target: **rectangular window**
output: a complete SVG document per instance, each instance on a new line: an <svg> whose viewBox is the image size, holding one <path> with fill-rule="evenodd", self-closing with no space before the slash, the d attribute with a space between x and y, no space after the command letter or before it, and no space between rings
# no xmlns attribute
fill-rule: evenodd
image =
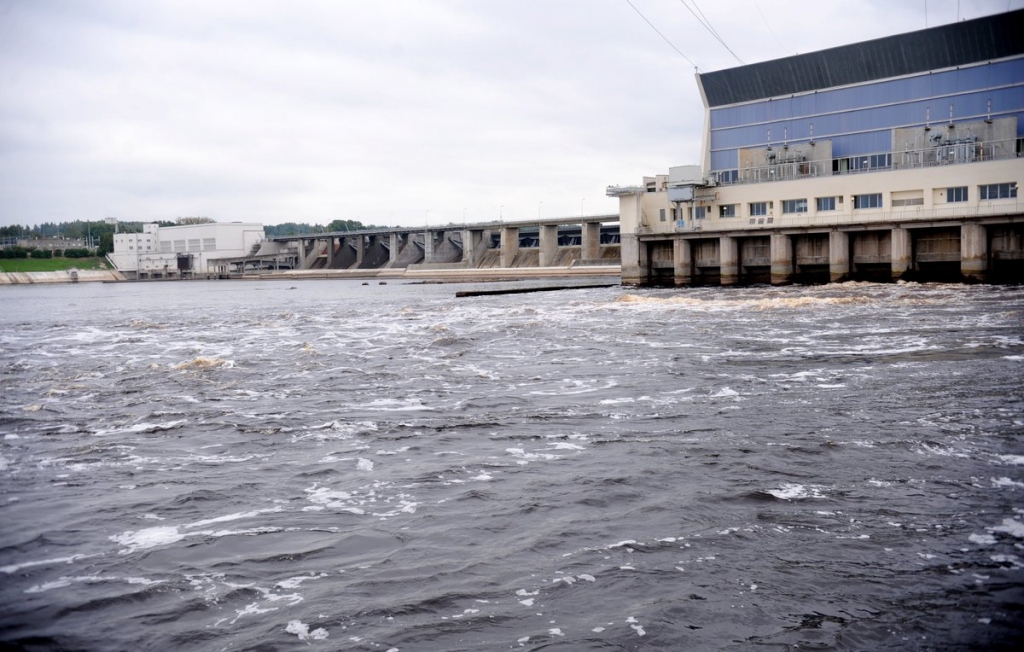
<svg viewBox="0 0 1024 652"><path fill-rule="evenodd" d="M882 193L872 193L874 194L853 195L854 202L853 209L861 209L882 208Z"/></svg>
<svg viewBox="0 0 1024 652"><path fill-rule="evenodd" d="M979 187L980 193L980 199L985 200L1004 199L1017 197L1017 186L1016 182L1003 183L983 185Z"/></svg>
<svg viewBox="0 0 1024 652"><path fill-rule="evenodd" d="M216 251L216 238L203 238L203 251Z"/></svg>
<svg viewBox="0 0 1024 652"><path fill-rule="evenodd" d="M947 196L946 201L949 203L960 202L964 202L968 201L968 187L953 187L951 188L947 188Z"/></svg>
<svg viewBox="0 0 1024 652"><path fill-rule="evenodd" d="M800 213L806 213L808 209L807 199L793 199L791 200L783 200L782 205L782 212L785 214Z"/></svg>
<svg viewBox="0 0 1024 652"><path fill-rule="evenodd" d="M186 250L186 240L174 240L174 251L177 253L184 253Z"/></svg>
<svg viewBox="0 0 1024 652"><path fill-rule="evenodd" d="M738 170L725 170L715 173L717 180L720 184L728 184L735 183L738 179Z"/></svg>
<svg viewBox="0 0 1024 652"><path fill-rule="evenodd" d="M767 215L767 202L753 202L749 204L750 214L752 216L762 216Z"/></svg>
<svg viewBox="0 0 1024 652"><path fill-rule="evenodd" d="M893 207L898 207L919 206L923 205L923 197L915 197L917 198L912 198L892 199L891 203Z"/></svg>
<svg viewBox="0 0 1024 652"><path fill-rule="evenodd" d="M666 221L666 209L662 208L663 209L659 209L659 220L662 222Z"/></svg>
<svg viewBox="0 0 1024 652"><path fill-rule="evenodd" d="M160 241L160 249L161 253L172 253L172 243L169 241Z"/></svg>
<svg viewBox="0 0 1024 652"><path fill-rule="evenodd" d="M832 211L836 210L836 197L820 197L816 199L816 210L820 212L823 211Z"/></svg>
<svg viewBox="0 0 1024 652"><path fill-rule="evenodd" d="M698 206L694 208L694 219L704 219L706 214L706 207L702 206Z"/></svg>
<svg viewBox="0 0 1024 652"><path fill-rule="evenodd" d="M720 217L725 218L730 218L736 216L736 204L731 204L729 205L720 205Z"/></svg>

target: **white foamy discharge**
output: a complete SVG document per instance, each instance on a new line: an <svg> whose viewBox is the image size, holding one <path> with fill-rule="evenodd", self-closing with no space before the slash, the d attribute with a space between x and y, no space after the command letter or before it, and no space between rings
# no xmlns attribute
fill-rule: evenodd
<svg viewBox="0 0 1024 652"><path fill-rule="evenodd" d="M767 490L767 493L777 498L784 500L797 500L809 498L823 498L822 490L826 488L818 486L809 486L793 483L785 483L778 488Z"/></svg>
<svg viewBox="0 0 1024 652"><path fill-rule="evenodd" d="M281 528L261 527L238 530L214 530L190 531L197 528L220 523L249 518L269 513L280 512L284 508L278 507L235 513L198 521L180 526L160 526L134 531L128 531L108 538L122 546L119 554L128 554L138 551L172 544L191 536L204 536L217 538L222 536L261 534L280 531Z"/></svg>
<svg viewBox="0 0 1024 652"><path fill-rule="evenodd" d="M299 620L290 620L285 629L286 632L297 635L300 641L317 640L323 640L329 637L328 631L322 628L318 628L310 631L309 626Z"/></svg>

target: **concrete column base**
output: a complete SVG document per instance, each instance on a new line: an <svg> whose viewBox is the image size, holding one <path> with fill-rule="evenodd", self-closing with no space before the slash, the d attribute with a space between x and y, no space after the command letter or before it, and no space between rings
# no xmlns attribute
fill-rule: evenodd
<svg viewBox="0 0 1024 652"><path fill-rule="evenodd" d="M987 279L988 265L988 241L987 230L983 225L971 223L961 225L961 272L966 282L983 282Z"/></svg>
<svg viewBox="0 0 1024 652"><path fill-rule="evenodd" d="M719 244L720 283L724 286L739 284L739 266L738 243L736 238L728 236L720 236Z"/></svg>
<svg viewBox="0 0 1024 652"><path fill-rule="evenodd" d="M790 237L784 234L771 234L770 239L771 273L771 285L784 285L792 283L794 271L794 258L792 241Z"/></svg>
<svg viewBox="0 0 1024 652"><path fill-rule="evenodd" d="M673 256L674 266L674 284L677 286L689 286L692 282L692 253L690 241L685 239L679 238L674 241L674 252Z"/></svg>
<svg viewBox="0 0 1024 652"><path fill-rule="evenodd" d="M620 234L621 270L621 285L646 285L649 281L649 265L647 251L647 244L640 242L637 234Z"/></svg>
<svg viewBox="0 0 1024 652"><path fill-rule="evenodd" d="M832 231L829 235L830 282L840 282L849 280L850 270L850 253L849 234L842 231Z"/></svg>
<svg viewBox="0 0 1024 652"><path fill-rule="evenodd" d="M891 271L893 280L898 280L904 277L912 268L912 240L910 232L906 229L897 227L892 229L891 234L890 249Z"/></svg>

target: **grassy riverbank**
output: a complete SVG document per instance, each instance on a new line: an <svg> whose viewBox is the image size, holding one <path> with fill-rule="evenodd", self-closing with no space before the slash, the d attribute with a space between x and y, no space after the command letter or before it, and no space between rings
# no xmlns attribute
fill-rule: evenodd
<svg viewBox="0 0 1024 652"><path fill-rule="evenodd" d="M95 257L88 258L61 258L39 259L28 258L22 259L13 258L7 259L0 259L0 272L43 272L68 270L74 267L81 270L94 269L107 269L108 265L103 258Z"/></svg>

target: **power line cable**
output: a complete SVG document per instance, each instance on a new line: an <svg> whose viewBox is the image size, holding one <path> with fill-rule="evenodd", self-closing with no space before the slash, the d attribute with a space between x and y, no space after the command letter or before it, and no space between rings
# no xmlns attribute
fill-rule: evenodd
<svg viewBox="0 0 1024 652"><path fill-rule="evenodd" d="M668 44L682 57L696 69L699 67L681 51L650 22L630 0L625 0L642 19Z"/></svg>
<svg viewBox="0 0 1024 652"><path fill-rule="evenodd" d="M763 22L768 29L769 32L775 40L783 53L787 52L781 41L777 36L771 26L760 7L758 1L754 0L755 5L761 17Z"/></svg>
<svg viewBox="0 0 1024 652"><path fill-rule="evenodd" d="M697 9L696 13L685 0L679 0L701 25L742 65L746 65L724 41L717 32L711 25L697 5L696 0L692 0ZM701 12L699 16L697 12Z"/></svg>

